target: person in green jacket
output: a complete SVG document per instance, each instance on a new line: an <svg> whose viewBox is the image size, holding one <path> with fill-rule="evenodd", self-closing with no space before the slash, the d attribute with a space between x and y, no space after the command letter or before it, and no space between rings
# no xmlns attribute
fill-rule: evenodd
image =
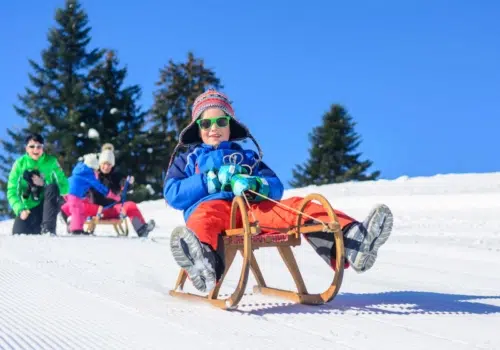
<svg viewBox="0 0 500 350"><path fill-rule="evenodd" d="M60 166L56 157L48 154L44 153L44 138L38 134L31 134L25 139L26 153L16 160L9 175L7 190L7 198L16 216L13 227L13 234L55 234L56 230L57 216L60 209L60 198L68 193L69 189L68 179Z"/></svg>

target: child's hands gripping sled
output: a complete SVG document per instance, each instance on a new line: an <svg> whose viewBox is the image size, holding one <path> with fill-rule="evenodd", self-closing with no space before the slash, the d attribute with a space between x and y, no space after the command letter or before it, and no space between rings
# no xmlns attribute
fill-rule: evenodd
<svg viewBox="0 0 500 350"><path fill-rule="evenodd" d="M221 185L221 189L224 191L232 191L231 181L234 176L240 174L248 174L248 169L245 167L238 164L225 164L219 169L218 174L218 179Z"/></svg>
<svg viewBox="0 0 500 350"><path fill-rule="evenodd" d="M251 176L246 174L237 174L231 177L231 186L233 193L237 196L241 196L244 194L249 198L256 201L264 200L269 194L269 185L266 179L262 177L255 176ZM266 197L256 195L246 192L249 190L258 193Z"/></svg>
<svg viewBox="0 0 500 350"><path fill-rule="evenodd" d="M248 174L247 168L238 164L226 164L221 166L219 170L211 170L207 172L207 189L210 194L215 193L221 191L232 191L231 179L234 175L241 174Z"/></svg>

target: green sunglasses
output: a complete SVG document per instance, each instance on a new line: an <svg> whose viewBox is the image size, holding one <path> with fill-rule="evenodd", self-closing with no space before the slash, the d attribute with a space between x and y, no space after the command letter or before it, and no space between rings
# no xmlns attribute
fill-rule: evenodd
<svg viewBox="0 0 500 350"><path fill-rule="evenodd" d="M230 117L228 116L220 116L218 117L202 119L198 119L197 122L200 128L206 130L206 129L210 129L214 123L220 128L224 128L229 126Z"/></svg>

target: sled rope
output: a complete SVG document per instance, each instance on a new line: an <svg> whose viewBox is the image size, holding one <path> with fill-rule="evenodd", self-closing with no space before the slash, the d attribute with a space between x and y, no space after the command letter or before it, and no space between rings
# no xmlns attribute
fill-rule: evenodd
<svg viewBox="0 0 500 350"><path fill-rule="evenodd" d="M251 211L251 207L248 199L246 196L242 196L244 199L248 208L248 210L252 216L254 224L255 223L257 223L257 220L253 211L252 209Z"/></svg>
<svg viewBox="0 0 500 350"><path fill-rule="evenodd" d="M256 192L252 190L248 189L246 191L264 198L284 208L294 212L298 214L301 214L306 217L323 225L326 229L328 228L328 224L319 219L313 217L305 213L281 203L278 201L272 199L262 194ZM243 196L249 208L250 210L250 205L246 196ZM255 221L255 217L252 211L251 212L254 219Z"/></svg>

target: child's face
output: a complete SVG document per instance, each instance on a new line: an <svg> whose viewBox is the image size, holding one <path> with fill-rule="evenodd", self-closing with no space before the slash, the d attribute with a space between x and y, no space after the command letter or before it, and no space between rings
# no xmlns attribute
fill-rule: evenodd
<svg viewBox="0 0 500 350"><path fill-rule="evenodd" d="M32 159L37 160L41 157L44 152L44 145L39 143L39 142L32 140L30 140L26 146L25 150Z"/></svg>
<svg viewBox="0 0 500 350"><path fill-rule="evenodd" d="M110 173L113 167L110 163L106 162L100 164L100 171L105 174L106 174Z"/></svg>
<svg viewBox="0 0 500 350"><path fill-rule="evenodd" d="M203 143L213 146L217 146L222 142L229 140L230 134L229 122L223 127L218 126L217 122L213 122L210 127L206 129L199 127L200 131L200 135ZM207 110L202 114L201 119L209 119L226 116L225 112L220 109L212 108Z"/></svg>

